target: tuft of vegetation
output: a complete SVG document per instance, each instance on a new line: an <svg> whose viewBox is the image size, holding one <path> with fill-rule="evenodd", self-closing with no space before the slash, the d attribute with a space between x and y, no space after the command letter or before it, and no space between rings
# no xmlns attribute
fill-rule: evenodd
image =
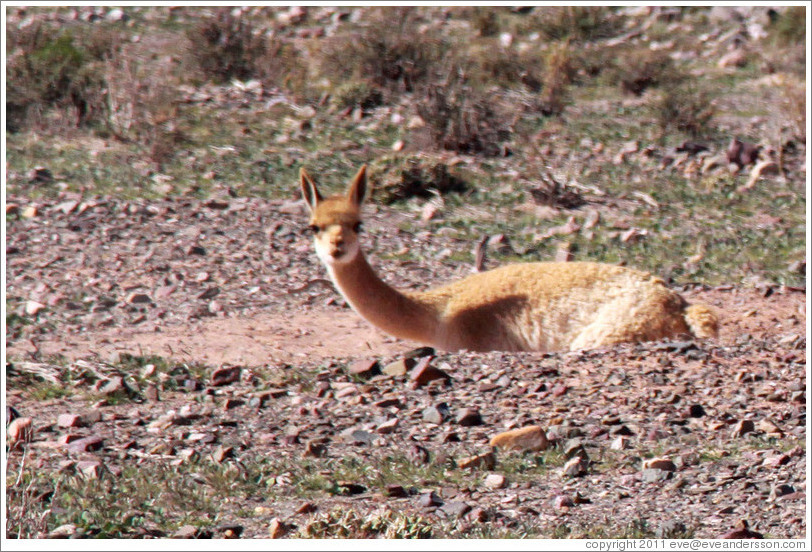
<svg viewBox="0 0 812 552"><path fill-rule="evenodd" d="M299 530L296 536L300 538L340 538L363 539L373 538L396 539L421 539L433 537L433 523L419 515L410 515L395 513L390 510L386 510L382 513L364 515L354 510L334 509L328 512L314 516Z"/></svg>

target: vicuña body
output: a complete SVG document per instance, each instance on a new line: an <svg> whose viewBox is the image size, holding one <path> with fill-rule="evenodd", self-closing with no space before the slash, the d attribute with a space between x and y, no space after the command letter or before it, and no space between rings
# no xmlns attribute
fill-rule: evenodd
<svg viewBox="0 0 812 552"><path fill-rule="evenodd" d="M718 318L707 306L699 305L689 306L683 297L668 288L662 280L648 273L614 265L586 262L519 263L475 274L454 283L426 291L400 291L385 283L372 269L361 250L358 235L361 223L361 207L367 192L366 166L362 166L351 183L346 196L323 197L304 169L300 172L302 193L311 214L310 224L315 236L315 247L333 282L352 308L367 321L389 334L450 351L465 349L473 351L545 351L592 348L624 342L653 340L682 335L703 338L717 336Z"/></svg>

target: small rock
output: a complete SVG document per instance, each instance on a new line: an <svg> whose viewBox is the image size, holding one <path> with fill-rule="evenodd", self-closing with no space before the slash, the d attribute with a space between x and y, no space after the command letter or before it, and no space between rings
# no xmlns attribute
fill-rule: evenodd
<svg viewBox="0 0 812 552"><path fill-rule="evenodd" d="M731 438L738 438L755 431L755 425L753 421L748 419L745 419L738 422L734 428L731 434Z"/></svg>
<svg viewBox="0 0 812 552"><path fill-rule="evenodd" d="M231 367L222 367L214 371L211 376L211 385L216 387L229 384L239 380L242 369L238 366Z"/></svg>
<svg viewBox="0 0 812 552"><path fill-rule="evenodd" d="M367 431L352 428L342 433L342 434L346 442L351 445L360 446L372 444L373 436Z"/></svg>
<svg viewBox="0 0 812 552"><path fill-rule="evenodd" d="M270 522L268 534L271 539L276 539L284 537L291 529L289 525L283 522L279 518L275 518Z"/></svg>
<svg viewBox="0 0 812 552"><path fill-rule="evenodd" d="M413 358L404 358L395 361L385 366L382 371L384 374L392 376L404 376L415 366L416 362Z"/></svg>
<svg viewBox="0 0 812 552"><path fill-rule="evenodd" d="M408 493L404 487L400 485L396 485L392 484L393 485L387 485L386 490L386 496L392 498L404 498L408 496Z"/></svg>
<svg viewBox="0 0 812 552"><path fill-rule="evenodd" d="M172 538L181 539L190 539L197 538L198 534L198 528L191 525L184 525L179 528L172 534Z"/></svg>
<svg viewBox="0 0 812 552"><path fill-rule="evenodd" d="M422 386L427 384L432 381L440 379L450 380L451 378L447 373L442 370L431 365L432 357L423 357L416 365L410 373L410 379L415 385Z"/></svg>
<svg viewBox="0 0 812 552"><path fill-rule="evenodd" d="M433 491L432 491L421 494L418 499L419 506L426 508L441 506L443 503L442 499Z"/></svg>
<svg viewBox="0 0 812 552"><path fill-rule="evenodd" d="M363 485L349 481L340 481L336 483L337 489L337 494L345 496L349 496L361 494L365 493L368 489Z"/></svg>
<svg viewBox="0 0 812 552"><path fill-rule="evenodd" d="M234 451L233 447L229 446L219 446L212 454L212 459L217 463L221 463L226 459L234 457Z"/></svg>
<svg viewBox="0 0 812 552"><path fill-rule="evenodd" d="M631 441L628 436L619 436L613 440L610 446L611 450L625 450L629 449L631 445Z"/></svg>
<svg viewBox="0 0 812 552"><path fill-rule="evenodd" d="M496 455L491 451L486 453L464 458L458 461L457 464L460 469L475 469L482 468L490 470L494 469L496 465Z"/></svg>
<svg viewBox="0 0 812 552"><path fill-rule="evenodd" d="M449 516L456 518L460 518L464 516L473 509L472 507L466 503L461 501L452 501L446 503L439 508Z"/></svg>
<svg viewBox="0 0 812 552"><path fill-rule="evenodd" d="M569 496L565 495L559 495L553 498L552 505L557 510L565 510L575 506L573 499Z"/></svg>
<svg viewBox="0 0 812 552"><path fill-rule="evenodd" d="M305 448L303 455L305 457L321 458L326 455L327 448L325 444L312 440L311 440L306 443Z"/></svg>
<svg viewBox="0 0 812 552"><path fill-rule="evenodd" d="M224 525L222 526L218 526L215 530L216 533L222 535L223 538L230 539L239 538L242 534L244 530L243 526L237 525Z"/></svg>
<svg viewBox="0 0 812 552"><path fill-rule="evenodd" d="M72 414L60 414L57 419L57 426L65 428L71 428L80 427L83 425L81 416Z"/></svg>
<svg viewBox="0 0 812 552"><path fill-rule="evenodd" d="M689 408L687 413L688 417L695 418L700 418L706 415L706 413L703 406L699 404L692 404Z"/></svg>
<svg viewBox="0 0 812 552"><path fill-rule="evenodd" d="M26 302L24 310L26 315L31 316L35 316L47 307L43 304L36 301L30 300Z"/></svg>
<svg viewBox="0 0 812 552"><path fill-rule="evenodd" d="M18 417L10 422L6 428L7 436L7 442L10 449L20 446L21 444L30 442L33 438L33 420L29 417Z"/></svg>
<svg viewBox="0 0 812 552"><path fill-rule="evenodd" d="M89 479L98 479L101 473L102 465L100 461L79 461L75 466L76 472Z"/></svg>
<svg viewBox="0 0 812 552"><path fill-rule="evenodd" d="M653 458L644 461L642 465L643 469L655 469L672 472L677 470L677 468L674 462L669 459L665 458Z"/></svg>
<svg viewBox="0 0 812 552"><path fill-rule="evenodd" d="M484 422L479 411L474 408L466 408L459 412L456 418L456 423L461 426L468 427L484 425Z"/></svg>
<svg viewBox="0 0 812 552"><path fill-rule="evenodd" d="M424 422L440 425L450 416L450 411L445 403L441 403L437 405L425 408L422 412L422 418Z"/></svg>
<svg viewBox="0 0 812 552"><path fill-rule="evenodd" d="M749 529L749 523L745 520L741 520L739 523L737 528L718 537L720 539L762 539L764 538L762 534Z"/></svg>
<svg viewBox="0 0 812 552"><path fill-rule="evenodd" d="M97 435L94 435L79 439L69 442L66 446L67 450L74 453L83 452L91 452L99 450L103 447L103 439Z"/></svg>
<svg viewBox="0 0 812 552"><path fill-rule="evenodd" d="M658 539L673 539L683 537L686 535L687 529L684 523L678 520L671 519L661 523L657 528L655 532L655 537Z"/></svg>
<svg viewBox="0 0 812 552"><path fill-rule="evenodd" d="M579 455L572 458L566 462L562 469L562 475L569 477L577 477L585 475L588 469L588 460Z"/></svg>
<svg viewBox="0 0 812 552"><path fill-rule="evenodd" d="M498 434L491 438L489 445L505 450L518 450L539 451L546 450L549 446L549 442L543 429L537 425L532 425Z"/></svg>
<svg viewBox="0 0 812 552"><path fill-rule="evenodd" d="M657 482L664 481L668 479L673 476L673 472L665 470L652 468L642 469L642 480L647 483L652 483Z"/></svg>
<svg viewBox="0 0 812 552"><path fill-rule="evenodd" d="M363 379L368 379L376 375L381 375L380 363L376 360L362 360L352 364L349 369L349 373Z"/></svg>
<svg viewBox="0 0 812 552"><path fill-rule="evenodd" d="M127 296L126 302L130 304L149 304L153 302L151 298L148 294L143 293L139 293L133 292Z"/></svg>
<svg viewBox="0 0 812 552"><path fill-rule="evenodd" d="M797 492L793 486L786 484L781 484L779 485L773 485L771 489L770 495L770 499L774 500L780 497L791 494Z"/></svg>
<svg viewBox="0 0 812 552"><path fill-rule="evenodd" d="M65 524L56 528L47 534L47 538L52 539L64 539L69 538L73 536L77 533L77 529L76 525L72 524Z"/></svg>
<svg viewBox="0 0 812 552"><path fill-rule="evenodd" d="M376 428L376 432L380 434L389 434L393 433L399 424L399 420L396 418L392 418L380 424Z"/></svg>
<svg viewBox="0 0 812 552"><path fill-rule="evenodd" d="M505 487L507 483L506 478L501 474L496 474L495 473L487 475L483 482L484 486L490 489L501 489Z"/></svg>

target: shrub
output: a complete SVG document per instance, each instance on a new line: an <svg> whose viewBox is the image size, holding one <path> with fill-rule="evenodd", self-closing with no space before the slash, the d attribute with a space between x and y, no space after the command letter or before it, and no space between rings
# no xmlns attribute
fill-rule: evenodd
<svg viewBox="0 0 812 552"><path fill-rule="evenodd" d="M593 6L543 6L535 8L524 30L540 32L544 38L554 41L568 39L578 42L586 42L613 36L623 28L623 18L615 14L610 8Z"/></svg>
<svg viewBox="0 0 812 552"><path fill-rule="evenodd" d="M429 85L423 88L421 96L417 103L417 112L426 123L431 147L469 154L481 153L487 155L495 155L501 151L500 142L507 140L510 135L505 118L498 113L499 107L498 98L495 92L483 92L467 84L464 79L455 70L445 82Z"/></svg>
<svg viewBox="0 0 812 552"><path fill-rule="evenodd" d="M639 96L643 94L648 88L679 80L672 60L666 52L641 49L624 49L619 50L613 58L612 64L607 77L609 83L619 85L623 92Z"/></svg>
<svg viewBox="0 0 812 552"><path fill-rule="evenodd" d="M190 43L190 53L206 77L218 82L226 82L232 79L247 80L258 75L262 60L265 59L268 49L265 37L261 35L248 18L232 14L232 8L218 8L212 16L203 20L187 31L186 35Z"/></svg>
<svg viewBox="0 0 812 552"><path fill-rule="evenodd" d="M436 63L443 59L447 49L446 43L429 30L420 28L417 11L413 8L376 8L370 12L364 27L352 31L347 30L322 42L320 70L335 87L343 82L366 81L382 89L390 91L413 91L430 75Z"/></svg>
<svg viewBox="0 0 812 552"><path fill-rule="evenodd" d="M444 195L450 193L467 191L467 186L465 182L450 172L447 165L441 160L424 155L417 156L397 156L378 158L371 167L376 201L381 201L388 204L413 197L431 198L434 192Z"/></svg>
<svg viewBox="0 0 812 552"><path fill-rule="evenodd" d="M684 83L664 90L662 94L650 101L650 106L659 125L664 132L677 130L686 133L695 138L706 135L710 129L710 123L714 116L714 110L709 92L696 87L693 83L688 80Z"/></svg>
<svg viewBox="0 0 812 552"><path fill-rule="evenodd" d="M340 109L351 109L360 108L366 110L379 106L383 103L383 95L380 89L365 82L349 82L339 86L333 94L333 104Z"/></svg>
<svg viewBox="0 0 812 552"><path fill-rule="evenodd" d="M7 87L7 129L12 132L20 130L25 126L49 113L67 114L71 126L83 126L103 121L107 112L105 100L104 61L113 55L120 47L121 41L116 31L103 27L95 28L88 32L81 28L56 30L38 21L22 29L12 28L8 34Z"/></svg>

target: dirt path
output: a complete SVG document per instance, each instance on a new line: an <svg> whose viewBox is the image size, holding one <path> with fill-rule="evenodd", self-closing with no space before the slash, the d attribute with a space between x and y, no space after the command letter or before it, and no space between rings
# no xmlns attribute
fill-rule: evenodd
<svg viewBox="0 0 812 552"><path fill-rule="evenodd" d="M59 354L71 359L94 355L102 359L114 358L117 353L152 354L182 360L193 360L210 364L238 364L253 366L309 359L358 356L364 353L386 356L411 347L416 344L392 338L371 326L348 308L324 307L273 314L262 314L250 317L209 318L150 331L134 327L105 329L74 336L62 335L37 342L40 353L47 355ZM722 319L720 342L728 345L745 333L758 338L769 336L783 337L803 333L806 324L805 294L791 291L773 293L768 298L758 291L731 289L689 292L684 295L692 302L703 302L716 308ZM20 342L9 349L12 354L31 353L35 349L31 343Z"/></svg>

